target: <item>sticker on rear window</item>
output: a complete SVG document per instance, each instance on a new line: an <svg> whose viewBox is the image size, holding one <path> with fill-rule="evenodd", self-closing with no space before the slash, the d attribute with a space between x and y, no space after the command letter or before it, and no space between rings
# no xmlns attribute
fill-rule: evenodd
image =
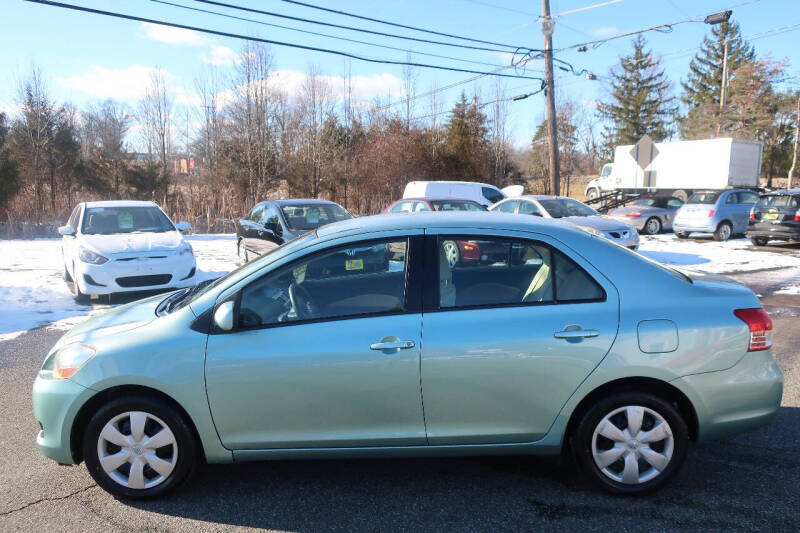
<svg viewBox="0 0 800 533"><path fill-rule="evenodd" d="M345 263L346 270L350 271L355 270L363 270L363 259L353 259L351 260L346 260L346 265Z"/></svg>

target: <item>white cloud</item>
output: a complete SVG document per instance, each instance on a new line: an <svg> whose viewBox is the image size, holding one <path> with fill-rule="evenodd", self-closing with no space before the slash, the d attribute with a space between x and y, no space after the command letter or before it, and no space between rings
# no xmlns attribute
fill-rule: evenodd
<svg viewBox="0 0 800 533"><path fill-rule="evenodd" d="M125 68L106 68L91 64L88 71L80 75L57 78L58 82L62 87L79 91L103 98L134 99L142 97L151 80L151 75L159 70L152 67L136 65ZM170 77L169 73L161 70L168 82Z"/></svg>
<svg viewBox="0 0 800 533"><path fill-rule="evenodd" d="M202 62L218 66L231 66L240 62L240 54L226 46L219 45L211 48L210 54L202 54Z"/></svg>
<svg viewBox="0 0 800 533"><path fill-rule="evenodd" d="M142 23L141 26L143 33L140 37L156 41L174 45L203 46L208 42L207 38L195 31L149 23Z"/></svg>
<svg viewBox="0 0 800 533"><path fill-rule="evenodd" d="M607 37L616 34L620 33L620 28L613 26L601 26L591 30L591 34L597 37Z"/></svg>

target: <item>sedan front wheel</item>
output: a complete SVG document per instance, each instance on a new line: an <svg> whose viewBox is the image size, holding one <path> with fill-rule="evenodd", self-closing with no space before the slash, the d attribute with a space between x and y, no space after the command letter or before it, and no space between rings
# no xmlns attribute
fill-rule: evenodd
<svg viewBox="0 0 800 533"><path fill-rule="evenodd" d="M582 417L573 436L573 451L580 466L593 480L611 492L625 494L642 494L660 488L681 469L685 461L688 447L688 430L685 422L675 407L661 398L646 393L619 393L599 401Z"/></svg>
<svg viewBox="0 0 800 533"><path fill-rule="evenodd" d="M90 474L100 486L114 496L129 499L146 499L158 497L175 488L185 480L193 469L195 461L195 443L190 429L179 413L164 401L146 396L129 396L112 401L102 407L90 420L83 441L83 454Z"/></svg>

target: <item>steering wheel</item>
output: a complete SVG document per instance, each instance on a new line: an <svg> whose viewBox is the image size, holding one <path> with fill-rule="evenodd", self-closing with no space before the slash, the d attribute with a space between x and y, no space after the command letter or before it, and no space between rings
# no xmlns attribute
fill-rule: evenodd
<svg viewBox="0 0 800 533"><path fill-rule="evenodd" d="M312 301L311 296L307 289L301 285L296 283L292 283L289 288L289 297L293 308L297 315L298 319L308 319L317 317L319 315L317 307Z"/></svg>

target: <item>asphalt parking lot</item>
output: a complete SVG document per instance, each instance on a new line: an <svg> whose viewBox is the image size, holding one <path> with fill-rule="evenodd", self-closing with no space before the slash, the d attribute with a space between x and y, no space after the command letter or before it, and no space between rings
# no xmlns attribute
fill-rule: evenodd
<svg viewBox="0 0 800 533"><path fill-rule="evenodd" d="M95 485L83 466L61 466L41 456L33 441L38 428L31 409L31 385L44 354L62 333L39 328L0 345L0 448L0 530L128 531L159 530L181 531L251 528L300 531L345 530L619 530L728 529L790 531L800 530L800 364L800 314L789 309L775 320L774 353L785 374L783 405L775 422L762 430L725 441L695 445L682 474L667 489L648 497L636 499L608 496L585 482L571 465L552 460L522 457L450 459L280 462L201 467L181 491L163 500L137 503L117 501Z"/></svg>

